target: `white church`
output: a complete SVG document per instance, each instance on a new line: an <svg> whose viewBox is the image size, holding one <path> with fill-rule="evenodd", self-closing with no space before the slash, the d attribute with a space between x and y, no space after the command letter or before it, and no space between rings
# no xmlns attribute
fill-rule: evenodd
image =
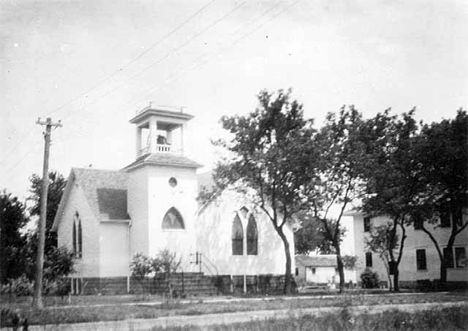
<svg viewBox="0 0 468 331"><path fill-rule="evenodd" d="M181 263L177 273L202 275L206 278L219 275L231 281L231 286L240 284L244 291L259 278L284 276L286 262L283 244L268 218L245 197L234 191L226 190L209 201L201 204L197 200L200 185L210 186L210 174L197 175L197 170L203 166L186 157L184 147L187 124L194 116L172 109L148 107L141 110L130 122L136 127L136 160L121 170L110 171L87 168L72 168L53 226L58 236L58 246L64 246L74 252L76 273L72 275L72 293L124 293L133 291L130 264L133 256L138 253L153 257L165 249L176 254ZM294 253L293 228L287 224L284 229L291 247Z"/></svg>

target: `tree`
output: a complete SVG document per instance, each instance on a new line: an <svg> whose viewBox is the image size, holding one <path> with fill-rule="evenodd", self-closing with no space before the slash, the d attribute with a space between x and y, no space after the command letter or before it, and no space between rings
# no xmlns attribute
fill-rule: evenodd
<svg viewBox="0 0 468 331"><path fill-rule="evenodd" d="M56 213L58 209L63 192L66 185L66 179L59 172L49 172L49 184L47 200L46 226L45 241L45 252L52 247L57 247L57 240L56 233L51 230ZM29 209L31 216L40 216L40 204L42 188L42 178L36 174L34 174L30 177L31 185L31 189L30 191L32 194L30 198L34 203L30 210Z"/></svg>
<svg viewBox="0 0 468 331"><path fill-rule="evenodd" d="M347 108L343 106L338 114L328 113L324 126L316 136L316 145L320 152L319 173L319 181L315 177L310 184L309 198L312 212L316 218L322 225L324 239L330 243L337 258L337 264L340 281L340 291L344 290L345 284L344 267L342 259L340 246L345 230L342 225L342 217L349 204L363 194L364 185L363 176L366 165L365 150L365 137L361 132L364 125L361 113L352 106ZM333 209L337 209L335 215L331 216Z"/></svg>
<svg viewBox="0 0 468 331"><path fill-rule="evenodd" d="M371 231L370 236L365 239L365 243L367 247L373 252L377 253L382 261L386 269L389 283L389 290L391 291L393 287L392 284L391 276L393 273L393 267L391 257L391 255L395 256L396 252L395 251L398 247L398 235L394 235L392 230L393 226L391 222L390 223L374 227L373 227Z"/></svg>
<svg viewBox="0 0 468 331"><path fill-rule="evenodd" d="M21 250L26 242L25 236L21 233L21 229L25 226L28 221L28 219L25 214L25 205L19 201L17 197L13 197L10 192L9 194L5 190L0 193L0 284L6 283L10 279L18 278L23 272L23 265L21 257Z"/></svg>
<svg viewBox="0 0 468 331"><path fill-rule="evenodd" d="M330 244L330 241L326 240L324 235L324 231L322 223L318 221L315 217L305 212L300 212L298 218L300 219L300 223L301 227L294 232L294 238L296 254L308 254L312 252L318 252L322 254L333 254L333 248Z"/></svg>
<svg viewBox="0 0 468 331"><path fill-rule="evenodd" d="M437 250L440 262L440 280L441 286L445 286L447 279L447 267L454 262L448 260L451 254L446 258L440 246L445 246L446 252L452 252L455 239L468 225L468 218L466 214L468 203L468 119L466 111L460 109L457 113L455 119L447 120L423 126L420 134L415 143L415 155L417 162L417 170L422 189L419 196L419 207L412 216L412 222L419 222L419 226L429 237ZM434 235L427 227L432 225L434 229L441 228L440 218L449 218L450 234L446 243L438 242Z"/></svg>
<svg viewBox="0 0 468 331"><path fill-rule="evenodd" d="M221 117L222 127L229 132L233 137L230 141L220 140L214 144L225 147L232 155L218 164L214 172L214 179L218 186L222 188L229 186L241 192L245 192L246 188L250 188L254 201L268 217L276 232L283 242L286 262L285 269L285 283L284 292L288 294L291 290L291 258L290 245L284 231L284 226L291 220L293 215L304 208L303 185L311 180L314 175L310 160L314 160L315 151L311 143L313 134L312 122L303 118L302 106L296 101L290 101L291 91L285 92L281 89L275 95L266 91L261 91L258 96L259 105L256 110L245 116Z"/></svg>
<svg viewBox="0 0 468 331"><path fill-rule="evenodd" d="M399 271L398 267L403 255L404 244L406 237L406 231L405 227L419 205L418 193L421 189L421 183L415 171L415 155L413 146L414 138L417 132L417 125L413 117L415 110L402 114L401 118L395 115L390 115L390 108L367 121L363 133L368 137L366 151L369 162L366 178L366 195L363 201L363 211L370 216L385 215L391 219L392 224L389 233L391 243L399 235L399 249L396 253L392 250L389 251L390 261L393 267L393 279L394 291L399 291Z"/></svg>

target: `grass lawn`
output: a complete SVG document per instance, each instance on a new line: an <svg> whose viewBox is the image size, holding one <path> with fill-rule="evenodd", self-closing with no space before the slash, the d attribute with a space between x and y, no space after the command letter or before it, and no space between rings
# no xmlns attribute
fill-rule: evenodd
<svg viewBox="0 0 468 331"><path fill-rule="evenodd" d="M199 327L193 326L153 328L152 331L179 331L204 330L221 331L240 330L257 331L270 330L275 331L318 330L331 330L335 331L352 330L358 331L393 330L449 331L454 330L465 330L468 323L468 312L465 308L455 307L449 308L426 310L410 313L394 310L387 311L383 313L371 314L365 312L355 316L350 314L345 308L341 309L339 313L330 313L319 316L305 315L298 318L293 317L285 319L269 319L261 321L252 321L243 323L223 324Z"/></svg>
<svg viewBox="0 0 468 331"><path fill-rule="evenodd" d="M245 311L291 309L291 310L318 307L349 307L363 305L370 306L380 304L395 304L433 302L444 302L467 301L467 292L433 293L398 294L383 293L376 295L354 294L350 292L342 295L304 297L300 296L289 298L278 296L272 297L258 296L253 300L246 301L239 297L221 297L227 300L223 302L210 302L218 297L194 298L180 301L174 300L169 303L161 304L161 297L157 296L144 297L144 302L141 296L84 296L72 297L72 302L62 301L58 298L49 297L45 298L46 309L38 312L30 307L30 298L15 298L9 302L8 297L2 297L0 308L7 308L18 310L20 314L28 319L30 325L39 324L52 324L103 321L143 318L153 318L177 315L199 315L212 313L240 312Z"/></svg>

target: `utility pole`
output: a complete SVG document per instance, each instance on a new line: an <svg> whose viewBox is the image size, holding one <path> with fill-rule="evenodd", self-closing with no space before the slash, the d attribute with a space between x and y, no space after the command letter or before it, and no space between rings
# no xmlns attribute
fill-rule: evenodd
<svg viewBox="0 0 468 331"><path fill-rule="evenodd" d="M44 256L45 235L47 208L47 199L49 182L48 173L48 164L49 162L51 127L62 127L61 122L53 123L50 117L45 121L41 121L40 117L35 124L45 125L46 129L44 133L45 145L44 154L41 199L38 239L38 246L36 262L36 273L34 289L34 295L33 306L38 309L43 309L42 293L43 273Z"/></svg>

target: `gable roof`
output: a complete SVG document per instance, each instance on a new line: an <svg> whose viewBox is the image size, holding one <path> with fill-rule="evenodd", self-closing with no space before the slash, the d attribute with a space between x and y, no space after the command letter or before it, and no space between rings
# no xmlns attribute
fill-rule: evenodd
<svg viewBox="0 0 468 331"><path fill-rule="evenodd" d="M303 265L307 267L337 267L336 255L320 255L314 256L299 255L295 256L296 263L302 264Z"/></svg>
<svg viewBox="0 0 468 331"><path fill-rule="evenodd" d="M141 166L149 164L150 165L171 166L189 168L198 168L202 167L202 165L184 156L179 154L163 153L156 153L154 154L148 153L137 158L134 162L122 169L123 170L129 170Z"/></svg>
<svg viewBox="0 0 468 331"><path fill-rule="evenodd" d="M86 168L72 168L70 175L55 218L52 230L57 231L58 223L61 218L71 190L74 184L78 184L82 189L88 203L96 218L100 221L123 220L130 220L127 210L127 173L120 171L115 171L101 170Z"/></svg>

